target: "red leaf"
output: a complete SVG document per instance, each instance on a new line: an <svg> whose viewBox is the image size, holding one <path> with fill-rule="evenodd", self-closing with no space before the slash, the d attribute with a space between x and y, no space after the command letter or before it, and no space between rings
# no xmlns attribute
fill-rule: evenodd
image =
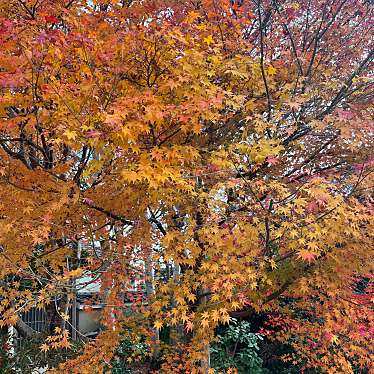
<svg viewBox="0 0 374 374"><path fill-rule="evenodd" d="M342 109L339 109L336 111L339 117L343 120L349 120L353 118L353 115L351 111L346 110Z"/></svg>
<svg viewBox="0 0 374 374"><path fill-rule="evenodd" d="M98 138L103 134L99 131L93 130L91 130L87 132L86 135L89 138Z"/></svg>
<svg viewBox="0 0 374 374"><path fill-rule="evenodd" d="M94 203L91 199L85 198L83 199L83 203L87 204L88 206L92 206Z"/></svg>
<svg viewBox="0 0 374 374"><path fill-rule="evenodd" d="M59 21L57 17L50 15L44 17L46 22L51 23L58 23Z"/></svg>
<svg viewBox="0 0 374 374"><path fill-rule="evenodd" d="M266 160L269 165L269 166L278 164L280 161L278 157L272 156L268 156L266 159Z"/></svg>
<svg viewBox="0 0 374 374"><path fill-rule="evenodd" d="M297 258L307 262L310 263L316 258L316 254L312 252L302 249L300 250L299 250L297 254Z"/></svg>

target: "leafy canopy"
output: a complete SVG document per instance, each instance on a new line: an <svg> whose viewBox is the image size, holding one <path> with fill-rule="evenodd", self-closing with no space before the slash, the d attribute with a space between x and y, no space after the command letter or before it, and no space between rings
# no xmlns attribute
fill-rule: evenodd
<svg viewBox="0 0 374 374"><path fill-rule="evenodd" d="M75 360L64 363L56 371L81 373L105 370L121 340L145 336L155 356L166 353L163 372L177 372L175 362L186 372L206 371L208 346L218 325L230 323L230 317L244 317L261 311L282 317L285 326L276 337L293 345L296 353L286 359L330 372L352 373L352 367L370 365L369 343L373 330L368 298L354 292L354 285L361 276L372 278L373 212L371 205L373 160L373 69L373 2L365 0L228 1L224 0L179 1L115 1L12 0L0 2L0 265L0 326L14 325L24 335L30 334L18 316L32 307L56 309L61 319L60 330L42 345L42 350L69 347L67 310L82 283L100 282L100 291L91 302L105 305L100 319L106 329L83 349ZM167 327L171 330L169 350L159 350L158 333Z"/></svg>

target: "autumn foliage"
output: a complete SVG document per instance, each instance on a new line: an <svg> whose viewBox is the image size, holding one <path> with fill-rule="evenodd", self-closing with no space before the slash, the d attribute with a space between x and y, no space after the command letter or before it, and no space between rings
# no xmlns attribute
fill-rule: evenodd
<svg viewBox="0 0 374 374"><path fill-rule="evenodd" d="M218 325L230 323L230 317L245 318L260 312L281 323L281 328L266 330L272 338L291 345L294 351L283 359L328 373L352 373L354 368L369 367L373 322L370 300L354 288L361 278L372 280L374 218L372 209L374 157L373 148L373 2L368 0L235 0L166 1L0 0L0 325L14 325L22 336L34 334L23 325L19 314L33 307L57 309L61 322L41 346L42 351L71 347L66 311L75 295L77 282L83 275L100 284L100 292L91 303L103 303L102 323L105 328L96 339L86 343L77 358L62 363L55 373L95 373L110 369L110 362L121 339L144 340L150 347L149 355L163 362L160 373L209 373L207 355ZM160 332L167 328L171 335L168 344L160 340Z"/></svg>

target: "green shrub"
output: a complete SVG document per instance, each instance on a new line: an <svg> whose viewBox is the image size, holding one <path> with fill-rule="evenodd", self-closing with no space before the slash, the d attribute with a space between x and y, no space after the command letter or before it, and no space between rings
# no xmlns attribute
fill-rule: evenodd
<svg viewBox="0 0 374 374"><path fill-rule="evenodd" d="M232 368L236 368L239 374L264 374L269 372L267 370L262 368L263 361L259 356L259 347L258 343L263 339L261 335L256 333L251 332L251 327L249 322L245 321L239 321L232 319L229 325L224 333L218 334L216 343L211 345L211 367L219 371L226 372L227 369Z"/></svg>

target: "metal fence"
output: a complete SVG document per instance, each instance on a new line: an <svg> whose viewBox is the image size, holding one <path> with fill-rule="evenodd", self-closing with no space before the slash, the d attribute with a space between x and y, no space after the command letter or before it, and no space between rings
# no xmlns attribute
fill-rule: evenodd
<svg viewBox="0 0 374 374"><path fill-rule="evenodd" d="M30 327L34 330L38 332L42 332L46 330L47 326L46 325L46 313L44 309L38 309L34 307L28 311L24 313L21 314L21 319Z"/></svg>
<svg viewBox="0 0 374 374"><path fill-rule="evenodd" d="M35 308L37 307L32 307L30 310L21 314L20 317L28 326L39 333L48 332L50 327L47 320L47 313L45 309ZM68 322L66 322L65 327L69 332L71 338L74 340L77 338L78 321L77 318L77 304L74 299L73 306L69 308L68 312L69 318ZM22 337L17 339L19 341L18 345L21 344Z"/></svg>

